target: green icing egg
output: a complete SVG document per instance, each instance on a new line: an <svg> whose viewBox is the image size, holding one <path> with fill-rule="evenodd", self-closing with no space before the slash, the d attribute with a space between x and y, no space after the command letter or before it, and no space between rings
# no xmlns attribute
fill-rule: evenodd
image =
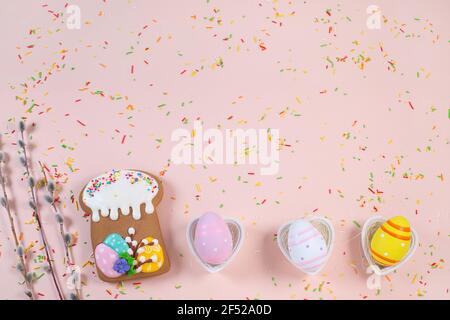
<svg viewBox="0 0 450 320"><path fill-rule="evenodd" d="M103 242L109 247L115 251L116 251L118 255L121 255L128 252L129 248L129 247L126 241L119 234L115 233L108 235Z"/></svg>

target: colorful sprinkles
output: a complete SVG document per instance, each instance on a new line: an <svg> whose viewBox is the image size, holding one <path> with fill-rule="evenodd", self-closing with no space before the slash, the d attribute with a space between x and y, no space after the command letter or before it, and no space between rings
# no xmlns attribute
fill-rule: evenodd
<svg viewBox="0 0 450 320"><path fill-rule="evenodd" d="M112 171L92 180L87 186L85 191L88 196L92 198L95 197L95 194L102 190L105 186L111 185L117 182L120 178L122 176L131 184L146 183L148 186L147 190L153 193L158 192L158 186L154 178L151 177L138 171L120 170L112 170Z"/></svg>
<svg viewBox="0 0 450 320"><path fill-rule="evenodd" d="M449 258L448 202L450 153L448 84L449 80L448 0L437 0L430 4L411 1L400 10L386 0L380 7L380 29L368 29L366 8L350 0L335 2L311 1L247 1L236 5L220 0L195 1L191 5L144 1L80 1L81 30L67 29L66 1L38 2L21 0L7 5L5 9L20 13L21 22L17 23L17 14L4 14L0 26L9 33L1 42L2 115L0 144L12 154L17 145L17 122L23 118L31 129L30 142L37 141L33 149L33 162L41 161L47 176L58 185L58 203L71 222L72 248L83 274L82 296L87 299L450 299L448 278ZM133 166L160 175L166 188L160 217L164 231L171 236L172 263L183 268L158 280L156 287L152 281L108 283L98 281L90 241L90 216L82 212L78 199L80 187L95 174L109 168ZM170 159L172 131L181 127L192 131L194 121L201 121L206 129L280 128L280 170L275 176L261 176L256 166L175 165ZM419 233L421 243L413 258L399 271L381 279L382 289L368 290L365 280L369 277L358 253L361 229L366 219L374 215L390 216L404 214ZM221 215L238 217L251 236L224 278L200 277L183 241L186 222L207 210L217 210ZM334 222L337 238L332 265L315 277L298 275L276 253L276 228L291 219L320 214ZM17 200L22 243L31 269L36 272L37 295L46 299L55 299L45 268L46 262L35 219L26 205ZM0 272L9 275L16 262L7 252L9 231L0 228ZM5 277L0 292L1 299L23 298L17 277ZM115 170L89 185L89 197L119 178ZM57 273L66 281L63 250L52 243ZM11 160L11 184L19 190L24 178L18 164ZM126 177L130 183L144 183L154 189L151 179L135 174ZM242 277L241 267L252 273L252 277ZM27 199L28 195L17 192L16 199ZM246 155L257 151L249 145ZM52 219L43 211L43 220Z"/></svg>

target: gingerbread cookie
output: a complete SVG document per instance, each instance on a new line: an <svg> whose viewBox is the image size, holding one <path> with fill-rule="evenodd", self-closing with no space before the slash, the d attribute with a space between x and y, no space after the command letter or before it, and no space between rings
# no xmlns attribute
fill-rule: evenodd
<svg viewBox="0 0 450 320"><path fill-rule="evenodd" d="M159 275L169 271L170 265L160 227L157 213L155 209L161 200L163 195L162 184L153 176L145 172L134 170L114 170L91 180L80 193L80 202L82 210L91 215L91 237L98 274L103 281L114 282Z"/></svg>

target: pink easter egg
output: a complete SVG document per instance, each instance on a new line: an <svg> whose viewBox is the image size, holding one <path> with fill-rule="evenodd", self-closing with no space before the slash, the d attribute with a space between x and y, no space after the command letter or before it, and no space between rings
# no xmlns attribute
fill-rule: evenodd
<svg viewBox="0 0 450 320"><path fill-rule="evenodd" d="M96 264L101 272L106 276L110 278L116 278L122 275L113 269L114 264L119 258L118 254L113 249L102 243L100 243L95 250L95 258Z"/></svg>
<svg viewBox="0 0 450 320"><path fill-rule="evenodd" d="M232 236L227 224L220 216L212 212L207 212L200 217L197 224L195 232L194 245L196 251L199 256L204 262L215 265L224 263L232 254L233 244Z"/></svg>

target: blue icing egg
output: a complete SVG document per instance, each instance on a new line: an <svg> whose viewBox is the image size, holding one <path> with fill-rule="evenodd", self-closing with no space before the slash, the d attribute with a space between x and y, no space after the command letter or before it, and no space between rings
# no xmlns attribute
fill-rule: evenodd
<svg viewBox="0 0 450 320"><path fill-rule="evenodd" d="M125 240L119 234L115 233L108 235L103 242L109 247L113 249L115 251L120 255L124 253L128 252L129 247Z"/></svg>

